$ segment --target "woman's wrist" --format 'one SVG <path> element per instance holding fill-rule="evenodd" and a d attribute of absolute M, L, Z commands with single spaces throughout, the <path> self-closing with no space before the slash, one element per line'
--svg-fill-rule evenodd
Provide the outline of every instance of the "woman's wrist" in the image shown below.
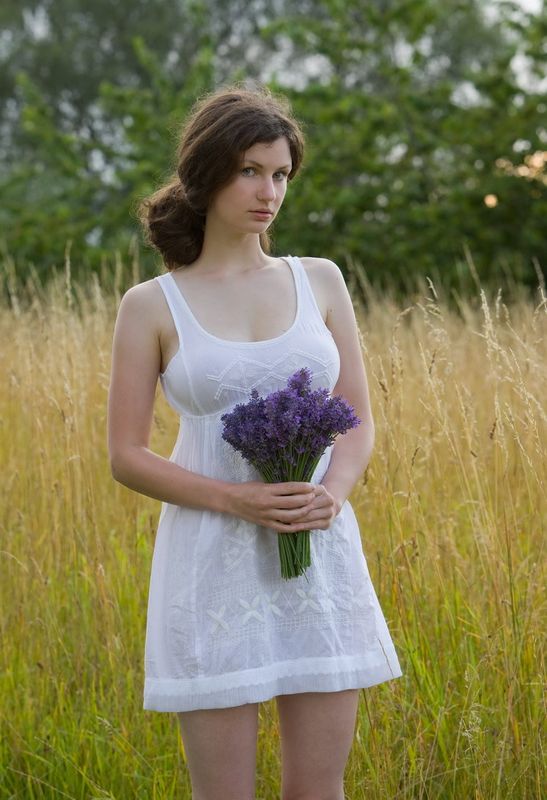
<path fill-rule="evenodd" d="M 321 483 L 333 498 L 335 505 L 335 514 L 336 516 L 340 513 L 341 509 L 345 502 L 347 498 L 341 493 L 340 489 L 332 485 L 329 485 L 328 481 L 322 482 Z"/>
<path fill-rule="evenodd" d="M 345 499 L 340 499 L 336 497 L 333 496 L 335 501 L 335 515 L 337 516 L 340 512 L 345 501 Z"/>
<path fill-rule="evenodd" d="M 219 480 L 216 489 L 216 491 L 211 493 L 214 498 L 214 505 L 211 510 L 221 513 L 233 513 L 233 507 L 234 491 L 237 484 L 232 482 Z"/>

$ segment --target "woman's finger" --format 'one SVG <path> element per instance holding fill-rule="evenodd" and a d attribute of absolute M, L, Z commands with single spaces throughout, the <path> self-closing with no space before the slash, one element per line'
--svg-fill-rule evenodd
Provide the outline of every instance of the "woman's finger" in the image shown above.
<path fill-rule="evenodd" d="M 329 527 L 333 520 L 334 516 L 332 509 L 325 508 L 320 509 L 316 509 L 300 516 L 299 518 L 289 521 L 279 518 L 275 520 L 282 530 L 288 532 L 293 532 L 310 528 L 314 528 Z"/>
<path fill-rule="evenodd" d="M 313 502 L 315 498 L 315 493 L 311 493 L 290 495 L 278 495 L 273 498 L 275 506 L 281 509 L 290 509 L 303 507 Z"/>
<path fill-rule="evenodd" d="M 273 510 L 269 516 L 269 519 L 274 522 L 278 522 L 290 524 L 302 518 L 307 513 L 305 509 L 298 508 L 289 510 L 281 509 Z"/>
<path fill-rule="evenodd" d="M 275 494 L 281 496 L 285 495 L 304 494 L 308 494 L 315 491 L 316 487 L 314 484 L 303 482 L 284 482 L 280 483 L 275 483 L 270 485 Z"/>

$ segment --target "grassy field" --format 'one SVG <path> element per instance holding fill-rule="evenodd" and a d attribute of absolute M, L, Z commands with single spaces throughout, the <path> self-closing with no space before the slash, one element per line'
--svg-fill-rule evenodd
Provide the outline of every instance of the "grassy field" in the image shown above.
<path fill-rule="evenodd" d="M 539 798 L 547 796 L 542 774 L 544 557 L 543 544 L 547 479 L 545 303 L 539 290 L 534 301 L 518 300 L 506 307 L 502 297 L 476 296 L 449 304 L 433 285 L 423 285 L 404 303 L 369 291 L 367 312 L 358 314 L 377 430 L 375 451 L 364 479 L 352 495 L 371 575 L 399 655 L 404 677 L 361 692 L 358 726 L 346 776 L 347 800 Z M 192 797 L 175 715 L 142 711 L 143 657 L 148 580 L 160 503 L 116 484 L 110 475 L 106 443 L 106 412 L 112 329 L 120 291 L 105 291 L 96 282 L 70 291 L 68 271 L 46 288 L 28 286 L 31 303 L 24 302 L 8 273 L 3 288 L 11 296 L 0 312 L 1 362 L 0 408 L 2 475 L 0 570 L 1 635 L 0 692 L 0 799 L 15 800 L 45 798 L 162 800 Z M 259 800 L 279 799 L 279 737 L 274 700 L 262 705 L 256 792 Z M 151 448 L 168 458 L 179 422 L 158 388 Z"/>

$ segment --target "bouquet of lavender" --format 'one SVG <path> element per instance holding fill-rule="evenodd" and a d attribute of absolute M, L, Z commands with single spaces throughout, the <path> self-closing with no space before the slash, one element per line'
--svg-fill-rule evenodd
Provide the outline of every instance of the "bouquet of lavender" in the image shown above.
<path fill-rule="evenodd" d="M 253 388 L 249 402 L 237 404 L 232 411 L 221 416 L 224 425 L 222 437 L 261 473 L 266 482 L 310 481 L 317 465 L 326 448 L 332 444 L 337 435 L 357 426 L 361 421 L 354 413 L 354 409 L 341 396 L 331 397 L 327 389 L 310 390 L 312 377 L 308 368 L 302 368 L 289 378 L 286 388 L 271 393 L 263 398 Z M 287 579 L 301 575 L 311 563 L 310 550 L 310 530 L 278 535 L 278 542 L 282 577 Z"/>

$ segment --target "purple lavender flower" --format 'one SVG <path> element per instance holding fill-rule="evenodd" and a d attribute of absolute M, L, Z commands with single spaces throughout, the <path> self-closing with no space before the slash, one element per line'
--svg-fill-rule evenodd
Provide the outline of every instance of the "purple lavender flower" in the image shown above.
<path fill-rule="evenodd" d="M 335 437 L 360 424 L 361 420 L 355 415 L 353 407 L 340 396 L 331 396 L 326 388 L 311 391 L 312 374 L 306 366 L 290 376 L 286 388 L 271 393 L 262 399 L 254 388 L 251 393 L 249 402 L 237 404 L 231 411 L 220 416 L 224 425 L 222 437 L 259 471 L 267 482 L 310 481 L 319 460 L 327 447 L 334 443 Z M 300 531 L 295 533 L 278 535 L 282 577 L 286 579 L 300 575 L 311 564 L 310 555 L 309 531 Z"/>

